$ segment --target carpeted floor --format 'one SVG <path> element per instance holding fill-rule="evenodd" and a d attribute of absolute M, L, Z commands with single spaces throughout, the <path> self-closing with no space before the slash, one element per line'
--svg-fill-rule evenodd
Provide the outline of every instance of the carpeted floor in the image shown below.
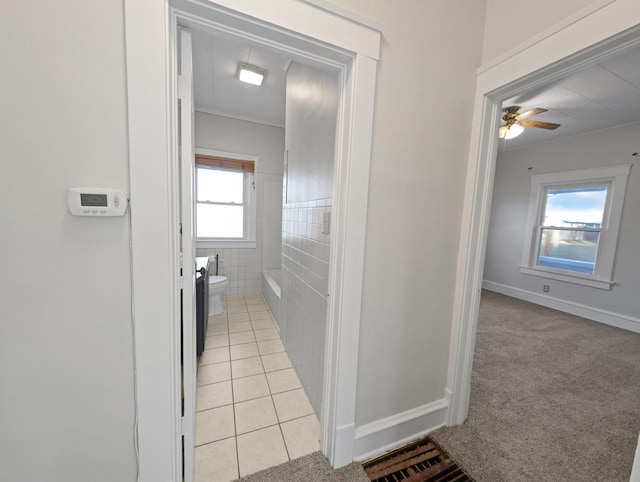
<path fill-rule="evenodd" d="M 558 481 L 628 481 L 640 426 L 640 335 L 615 328 L 484 290 L 482 297 L 472 378 L 470 412 L 468 420 L 461 426 L 442 428 L 431 434 L 477 482 Z"/>

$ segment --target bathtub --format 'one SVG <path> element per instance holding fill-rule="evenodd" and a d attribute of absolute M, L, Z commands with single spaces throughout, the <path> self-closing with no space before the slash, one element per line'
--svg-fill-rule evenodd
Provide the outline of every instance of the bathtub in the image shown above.
<path fill-rule="evenodd" d="M 276 323 L 279 324 L 279 319 L 280 313 L 279 313 L 281 294 L 281 290 L 280 286 L 281 280 L 280 273 L 280 269 L 265 269 L 263 272 L 262 293 Z"/>

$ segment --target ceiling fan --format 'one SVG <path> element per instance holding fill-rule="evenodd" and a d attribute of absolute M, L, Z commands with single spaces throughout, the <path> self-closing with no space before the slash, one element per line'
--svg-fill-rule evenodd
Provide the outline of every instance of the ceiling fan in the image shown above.
<path fill-rule="evenodd" d="M 524 131 L 524 127 L 533 127 L 553 130 L 559 127 L 561 125 L 559 124 L 537 121 L 524 120 L 547 111 L 547 109 L 537 108 L 521 113 L 519 113 L 520 106 L 511 106 L 502 110 L 506 113 L 502 117 L 503 123 L 499 129 L 499 138 L 511 139 L 516 137 Z"/>

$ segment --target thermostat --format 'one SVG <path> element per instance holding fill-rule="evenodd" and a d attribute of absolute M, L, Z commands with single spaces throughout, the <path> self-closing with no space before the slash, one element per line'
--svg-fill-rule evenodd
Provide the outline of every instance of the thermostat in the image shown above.
<path fill-rule="evenodd" d="M 127 206 L 127 199 L 122 191 L 117 189 L 103 188 L 70 188 L 68 192 L 68 207 L 72 215 L 83 216 L 121 216 L 125 214 Z"/>

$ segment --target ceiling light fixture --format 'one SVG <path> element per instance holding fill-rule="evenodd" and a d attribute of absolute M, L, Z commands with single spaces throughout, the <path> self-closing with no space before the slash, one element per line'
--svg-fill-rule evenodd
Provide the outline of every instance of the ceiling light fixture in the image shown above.
<path fill-rule="evenodd" d="M 509 139 L 513 139 L 519 135 L 524 131 L 524 127 L 518 124 L 514 123 L 513 124 L 509 124 L 501 126 L 499 130 L 499 138 Z"/>
<path fill-rule="evenodd" d="M 261 85 L 267 72 L 266 70 L 245 64 L 238 64 L 238 77 L 240 81 L 248 83 L 255 85 Z"/>

